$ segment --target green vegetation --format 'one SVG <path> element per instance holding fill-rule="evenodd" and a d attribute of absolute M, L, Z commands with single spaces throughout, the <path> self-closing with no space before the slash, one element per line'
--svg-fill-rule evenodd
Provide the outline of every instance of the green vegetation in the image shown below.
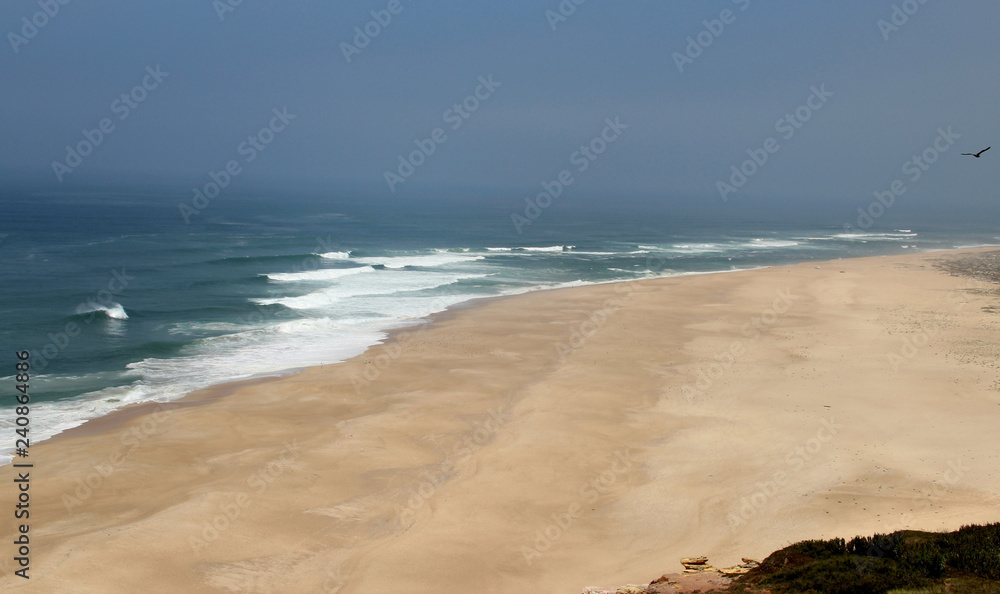
<path fill-rule="evenodd" d="M 966 526 L 954 532 L 942 533 L 903 531 L 869 537 L 856 537 L 846 542 L 842 539 L 805 541 L 797 543 L 771 554 L 758 567 L 736 580 L 729 590 L 733 592 L 755 592 L 768 589 L 775 594 L 814 592 L 828 594 L 935 594 L 949 592 L 1000 593 L 1000 522 L 983 526 Z"/>

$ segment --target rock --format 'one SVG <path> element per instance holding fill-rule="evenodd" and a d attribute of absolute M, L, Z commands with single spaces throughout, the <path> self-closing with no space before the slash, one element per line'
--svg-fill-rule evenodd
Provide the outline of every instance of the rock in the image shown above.
<path fill-rule="evenodd" d="M 716 569 L 707 563 L 708 561 L 707 557 L 701 556 L 700 557 L 686 558 L 682 558 L 680 561 L 684 568 L 683 573 L 691 573 L 712 572 L 717 571 Z"/>
<path fill-rule="evenodd" d="M 582 594 L 648 594 L 647 586 L 631 585 L 626 585 L 615 590 L 611 590 L 598 587 L 590 587 L 584 588 Z"/>
<path fill-rule="evenodd" d="M 742 563 L 731 568 L 719 569 L 709 565 L 707 557 L 682 558 L 680 561 L 684 567 L 683 573 L 664 574 L 647 585 L 628 585 L 613 589 L 606 589 L 598 587 L 588 587 L 583 590 L 583 594 L 676 594 L 680 592 L 689 592 L 714 591 L 728 587 L 732 578 L 746 573 L 760 565 L 759 561 L 742 557 Z"/>
<path fill-rule="evenodd" d="M 759 566 L 759 562 L 755 560 L 746 558 L 742 558 L 742 563 L 733 567 L 721 569 L 718 571 L 723 575 L 729 577 L 741 575 L 748 573 L 752 569 Z"/>

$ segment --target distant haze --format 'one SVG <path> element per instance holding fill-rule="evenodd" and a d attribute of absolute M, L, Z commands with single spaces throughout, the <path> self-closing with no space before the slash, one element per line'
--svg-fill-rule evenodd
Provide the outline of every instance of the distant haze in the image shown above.
<path fill-rule="evenodd" d="M 1000 5 L 994 0 L 771 2 L 752 0 L 598 2 L 594 0 L 475 2 L 392 1 L 276 3 L 261 0 L 145 2 L 18 0 L 0 6 L 3 133 L 0 173 L 6 181 L 62 191 L 88 184 L 138 179 L 175 184 L 186 191 L 228 176 L 228 193 L 286 185 L 312 188 L 317 194 L 362 191 L 388 204 L 450 194 L 520 205 L 568 170 L 574 179 L 557 200 L 604 197 L 626 205 L 632 200 L 724 212 L 783 202 L 850 215 L 899 181 L 893 215 L 949 210 L 996 214 L 1000 176 L 1000 44 Z M 731 168 L 756 158 L 742 184 L 723 201 L 719 184 L 741 181 Z M 982 159 L 958 156 L 996 144 Z M 609 120 L 623 125 L 608 133 Z"/>

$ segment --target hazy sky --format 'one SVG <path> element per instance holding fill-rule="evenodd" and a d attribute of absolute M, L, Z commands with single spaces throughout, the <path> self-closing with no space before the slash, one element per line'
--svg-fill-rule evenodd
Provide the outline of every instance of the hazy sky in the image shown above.
<path fill-rule="evenodd" d="M 235 188 L 287 181 L 330 188 L 359 187 L 399 199 L 455 187 L 530 193 L 565 170 L 572 172 L 575 192 L 676 197 L 722 203 L 719 183 L 773 137 L 767 159 L 728 200 L 733 203 L 767 196 L 860 206 L 900 179 L 909 205 L 945 201 L 961 207 L 998 202 L 1000 127 L 996 112 L 1000 95 L 1000 4 L 993 0 L 844 0 L 821 2 L 743 0 L 467 2 L 399 0 L 269 2 L 257 0 L 182 0 L 143 2 L 7 0 L 0 9 L 3 133 L 0 171 L 9 180 L 25 177 L 63 189 L 85 181 L 124 179 L 129 173 L 191 186 L 205 184 L 232 159 L 239 165 Z M 392 194 L 384 175 L 440 128 L 434 150 Z M 77 148 L 107 118 L 110 132 L 59 181 L 52 162 L 67 163 L 67 144 Z M 960 138 L 937 141 L 946 151 L 916 179 L 902 168 L 950 128 Z M 797 112 L 810 119 L 776 127 L 776 122 L 806 104 L 815 87 L 828 95 Z M 605 150 L 582 171 L 578 150 L 603 134 L 593 147 Z M 477 109 L 456 119 L 453 105 L 465 102 Z M 978 160 L 957 154 L 998 145 Z M 376 36 L 345 50 L 365 27 Z M 273 109 L 286 110 L 295 119 L 275 120 Z M 605 132 L 608 117 L 628 127 Z M 252 134 L 263 151 L 244 144 Z M 500 84 L 481 88 L 480 77 Z"/>

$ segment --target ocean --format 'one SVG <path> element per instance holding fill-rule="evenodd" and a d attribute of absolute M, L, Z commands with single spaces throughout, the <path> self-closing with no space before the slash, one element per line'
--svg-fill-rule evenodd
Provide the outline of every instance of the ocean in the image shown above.
<path fill-rule="evenodd" d="M 519 234 L 509 216 L 519 212 L 516 199 L 488 207 L 459 202 L 390 205 L 355 199 L 308 200 L 276 196 L 218 198 L 186 223 L 177 205 L 186 194 L 119 190 L 55 194 L 12 193 L 0 202 L 0 269 L 6 282 L 0 286 L 0 334 L 6 370 L 0 371 L 2 391 L 13 395 L 15 351 L 31 351 L 32 444 L 131 403 L 173 400 L 206 386 L 343 361 L 384 339 L 388 330 L 423 323 L 429 315 L 470 299 L 515 294 L 535 290 L 705 272 L 731 271 L 808 261 L 998 244 L 996 230 L 901 227 L 859 231 L 844 228 L 842 222 L 717 222 L 710 218 L 678 220 L 635 213 L 619 216 L 552 208 Z M 14 414 L 0 415 L 0 426 L 10 428 Z"/>

